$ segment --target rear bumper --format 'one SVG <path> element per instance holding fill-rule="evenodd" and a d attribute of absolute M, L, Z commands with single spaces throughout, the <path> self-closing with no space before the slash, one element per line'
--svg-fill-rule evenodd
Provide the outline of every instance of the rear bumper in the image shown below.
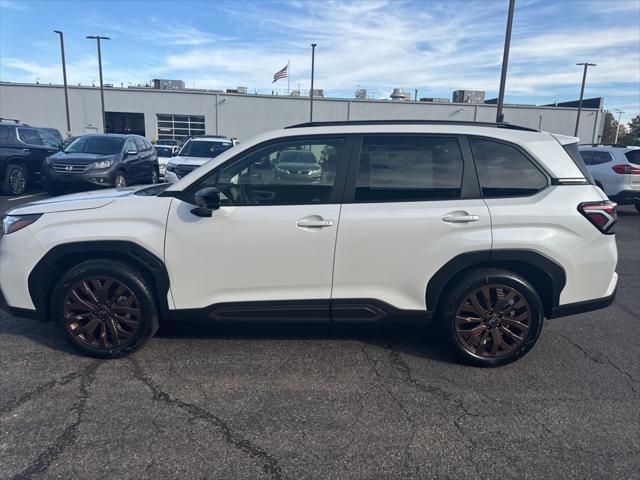
<path fill-rule="evenodd" d="M 562 305 L 552 308 L 551 315 L 547 316 L 547 318 L 558 318 L 588 312 L 605 308 L 609 306 L 614 302 L 617 291 L 617 284 L 613 292 L 609 295 L 605 297 L 584 301 Z"/>

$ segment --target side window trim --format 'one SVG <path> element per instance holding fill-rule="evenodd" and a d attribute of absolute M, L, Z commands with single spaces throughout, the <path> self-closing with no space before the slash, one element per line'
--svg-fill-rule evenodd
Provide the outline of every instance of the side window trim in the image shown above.
<path fill-rule="evenodd" d="M 367 203 L 373 202 L 355 202 L 355 193 L 363 142 L 365 137 L 382 137 L 387 136 L 396 137 L 400 136 L 405 137 L 420 137 L 418 138 L 431 137 L 441 138 L 443 137 L 456 138 L 459 143 L 462 155 L 463 163 L 463 169 L 461 189 L 461 193 L 458 198 L 446 199 L 425 199 L 417 201 L 424 202 L 451 201 L 481 198 L 478 176 L 474 164 L 470 146 L 466 136 L 458 134 L 436 133 L 419 133 L 374 132 L 370 133 L 357 135 L 354 140 L 353 150 L 349 159 L 349 167 L 345 180 L 346 183 L 342 200 L 342 204 Z M 407 201 L 395 201 L 383 203 L 407 203 Z"/>
<path fill-rule="evenodd" d="M 15 129 L 16 135 L 16 136 L 19 142 L 25 145 L 27 145 L 33 147 L 40 147 L 44 148 L 45 147 L 44 140 L 40 137 L 39 133 L 36 128 L 30 127 L 19 127 Z M 36 135 L 41 139 L 42 143 L 43 144 L 36 144 L 28 143 L 21 138 L 20 134 L 20 130 L 30 130 L 34 132 L 34 135 Z"/>
<path fill-rule="evenodd" d="M 353 142 L 356 135 L 350 134 L 326 134 L 306 135 L 286 137 L 281 137 L 263 142 L 239 153 L 218 166 L 206 174 L 195 180 L 176 196 L 185 202 L 192 203 L 192 196 L 198 188 L 198 184 L 204 180 L 213 177 L 217 178 L 221 170 L 235 161 L 240 161 L 247 156 L 251 155 L 260 149 L 274 145 L 279 143 L 300 141 L 301 142 L 321 142 L 327 139 L 344 139 L 344 146 L 341 156 L 338 160 L 335 180 L 327 201 L 319 204 L 340 204 L 342 199 L 346 182 L 345 178 L 347 171 L 349 161 L 349 157 L 353 147 Z M 250 205 L 255 207 L 266 206 L 274 206 L 272 205 Z"/>
<path fill-rule="evenodd" d="M 470 147 L 471 145 L 471 140 L 475 138 L 482 140 L 486 140 L 495 142 L 514 148 L 526 158 L 546 179 L 546 185 L 542 188 L 533 193 L 517 195 L 506 195 L 502 197 L 487 197 L 482 193 L 482 189 L 480 183 L 479 172 L 477 175 L 481 198 L 485 199 L 506 198 L 521 198 L 530 197 L 536 195 L 550 187 L 553 181 L 553 176 L 528 152 L 519 145 L 504 140 L 482 135 L 467 135 Z M 474 156 L 473 158 L 475 167 L 477 173 L 477 165 Z M 473 157 L 473 150 L 471 147 L 471 153 Z"/>

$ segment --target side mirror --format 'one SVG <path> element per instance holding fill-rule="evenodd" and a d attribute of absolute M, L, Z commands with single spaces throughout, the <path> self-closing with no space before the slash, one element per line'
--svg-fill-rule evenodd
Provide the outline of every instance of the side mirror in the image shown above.
<path fill-rule="evenodd" d="M 137 155 L 138 152 L 135 150 L 127 150 L 126 153 L 127 156 L 133 156 Z"/>
<path fill-rule="evenodd" d="M 197 207 L 191 210 L 191 213 L 197 216 L 204 217 L 211 217 L 213 212 L 214 211 L 220 208 L 220 195 L 218 189 L 214 187 L 206 187 L 199 190 L 194 194 L 194 197 Z"/>

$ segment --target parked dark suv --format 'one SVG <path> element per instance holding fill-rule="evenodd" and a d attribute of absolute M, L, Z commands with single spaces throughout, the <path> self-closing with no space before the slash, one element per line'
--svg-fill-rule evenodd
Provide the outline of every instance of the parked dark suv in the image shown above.
<path fill-rule="evenodd" d="M 53 129 L 33 127 L 15 120 L 0 120 L 0 189 L 3 194 L 18 195 L 24 193 L 29 183 L 39 177 L 42 163 L 45 157 L 59 151 L 61 134 Z"/>
<path fill-rule="evenodd" d="M 141 136 L 113 134 L 89 134 L 78 137 L 61 151 L 46 158 L 42 168 L 42 184 L 49 194 L 60 194 L 67 190 L 91 187 L 115 187 L 120 188 L 137 183 L 157 183 L 159 179 L 159 170 L 157 154 L 150 142 Z"/>

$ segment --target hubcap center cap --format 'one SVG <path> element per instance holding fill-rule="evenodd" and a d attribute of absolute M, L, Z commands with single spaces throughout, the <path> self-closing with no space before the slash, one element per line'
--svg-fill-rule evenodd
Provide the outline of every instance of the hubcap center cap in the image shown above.
<path fill-rule="evenodd" d="M 487 325 L 490 327 L 492 327 L 496 325 L 498 321 L 497 317 L 493 316 L 488 320 L 487 321 Z"/>
<path fill-rule="evenodd" d="M 98 315 L 103 317 L 107 315 L 108 314 L 108 310 L 105 308 L 101 308 L 103 309 L 98 310 Z"/>

